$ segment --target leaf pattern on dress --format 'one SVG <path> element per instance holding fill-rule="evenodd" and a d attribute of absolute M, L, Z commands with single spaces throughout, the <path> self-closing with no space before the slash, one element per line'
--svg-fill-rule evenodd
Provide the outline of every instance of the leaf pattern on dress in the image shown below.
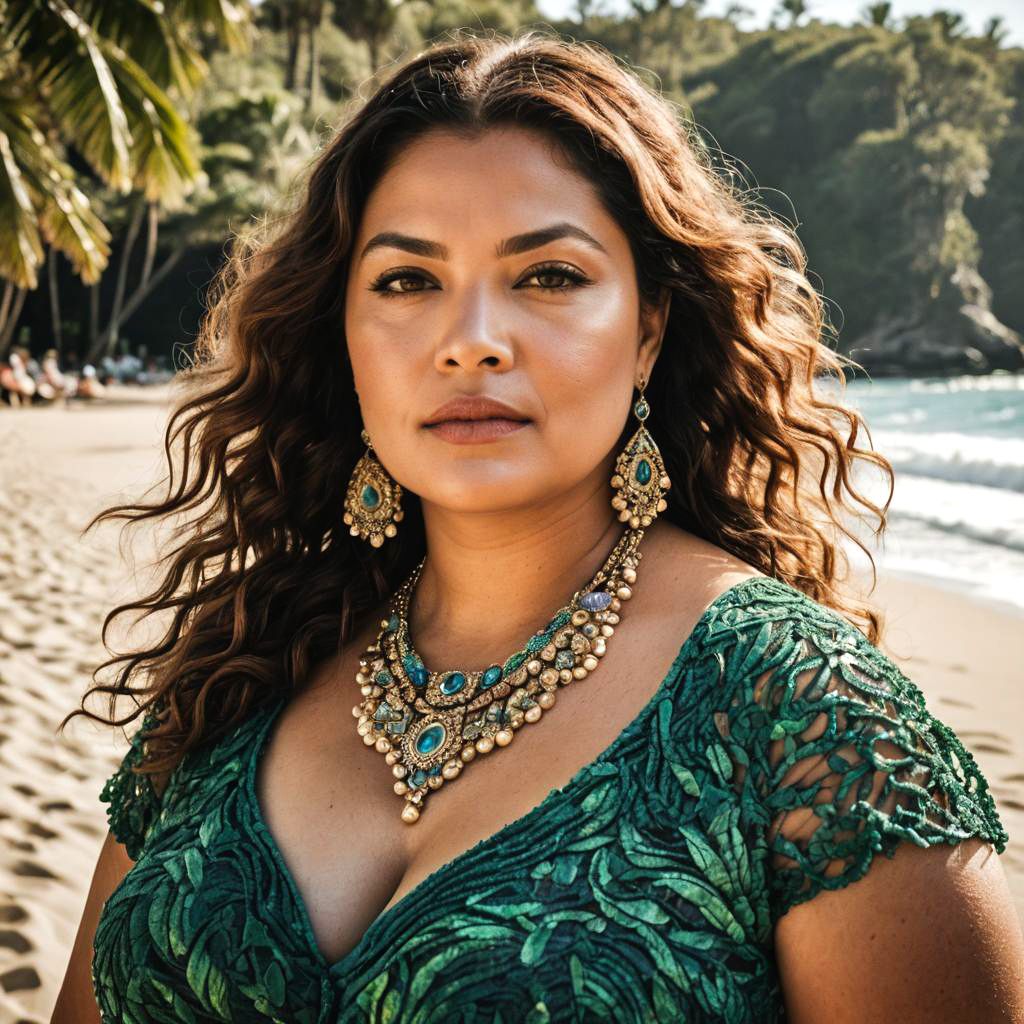
<path fill-rule="evenodd" d="M 348 956 L 332 966 L 319 954 L 299 892 L 260 815 L 252 783 L 256 765 L 283 698 L 260 710 L 227 737 L 184 758 L 160 797 L 131 771 L 141 756 L 141 727 L 122 763 L 103 788 L 112 830 L 137 862 L 104 904 L 94 939 L 93 983 L 104 1024 L 277 1021 L 292 1024 L 418 1024 L 607 1021 L 628 1024 L 682 1020 L 723 1024 L 786 1020 L 772 944 L 773 925 L 791 906 L 860 879 L 878 852 L 890 856 L 901 841 L 925 845 L 980 836 L 1002 853 L 1008 839 L 981 771 L 953 731 L 931 714 L 916 686 L 851 624 L 783 582 L 756 577 L 727 590 L 706 610 L 650 702 L 603 753 L 532 811 L 453 859 L 378 918 Z"/>

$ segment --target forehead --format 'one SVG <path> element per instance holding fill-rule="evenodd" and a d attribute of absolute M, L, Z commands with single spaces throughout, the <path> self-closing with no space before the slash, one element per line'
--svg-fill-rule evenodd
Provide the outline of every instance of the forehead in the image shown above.
<path fill-rule="evenodd" d="M 561 220 L 586 221 L 587 230 L 609 237 L 619 230 L 607 213 L 591 180 L 574 170 L 550 138 L 540 132 L 514 127 L 493 128 L 471 137 L 436 128 L 405 147 L 375 185 L 364 210 L 359 235 L 362 239 L 385 227 L 440 239 L 442 227 L 499 236 Z"/>

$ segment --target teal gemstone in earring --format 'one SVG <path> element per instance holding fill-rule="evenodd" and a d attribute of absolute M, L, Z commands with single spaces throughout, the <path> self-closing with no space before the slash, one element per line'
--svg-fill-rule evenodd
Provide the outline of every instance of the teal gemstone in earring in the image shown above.
<path fill-rule="evenodd" d="M 652 475 L 650 464 L 647 459 L 642 459 L 637 462 L 635 473 L 635 478 L 639 484 L 644 485 L 649 483 Z"/>
<path fill-rule="evenodd" d="M 638 419 L 643 420 L 648 417 L 650 410 L 649 406 L 645 399 L 640 398 L 634 405 L 634 412 Z"/>
<path fill-rule="evenodd" d="M 371 510 L 377 507 L 380 503 L 381 498 L 379 492 L 371 484 L 367 484 L 364 488 L 361 494 L 361 499 L 362 503 L 367 509 Z"/>

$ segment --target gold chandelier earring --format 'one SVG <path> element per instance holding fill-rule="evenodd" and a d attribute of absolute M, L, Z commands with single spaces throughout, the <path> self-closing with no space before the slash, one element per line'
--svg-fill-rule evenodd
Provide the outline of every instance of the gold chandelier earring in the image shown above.
<path fill-rule="evenodd" d="M 672 486 L 658 447 L 643 423 L 650 414 L 650 407 L 643 394 L 647 382 L 642 377 L 638 387 L 640 393 L 632 409 L 641 424 L 617 459 L 614 473 L 610 482 L 615 491 L 611 504 L 618 513 L 618 519 L 635 529 L 649 526 L 660 512 L 668 508 L 662 494 Z"/>
<path fill-rule="evenodd" d="M 374 548 L 382 546 L 384 539 L 396 536 L 397 529 L 395 524 L 404 517 L 400 505 L 403 489 L 388 473 L 373 453 L 370 439 L 364 428 L 360 434 L 368 449 L 357 463 L 350 479 L 344 504 L 345 512 L 342 520 L 350 527 L 350 534 L 369 541 Z"/>

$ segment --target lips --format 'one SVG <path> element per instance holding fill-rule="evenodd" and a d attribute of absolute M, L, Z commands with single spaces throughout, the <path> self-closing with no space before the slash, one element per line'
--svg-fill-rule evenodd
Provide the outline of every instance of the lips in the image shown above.
<path fill-rule="evenodd" d="M 493 418 L 474 420 L 446 420 L 427 428 L 434 436 L 448 442 L 458 444 L 479 444 L 497 441 L 526 427 L 527 421 Z"/>
<path fill-rule="evenodd" d="M 435 427 L 440 424 L 448 422 L 490 420 L 509 421 L 520 424 L 529 422 L 529 418 L 512 406 L 496 399 L 485 396 L 458 396 L 437 408 L 423 424 L 427 427 Z"/>

